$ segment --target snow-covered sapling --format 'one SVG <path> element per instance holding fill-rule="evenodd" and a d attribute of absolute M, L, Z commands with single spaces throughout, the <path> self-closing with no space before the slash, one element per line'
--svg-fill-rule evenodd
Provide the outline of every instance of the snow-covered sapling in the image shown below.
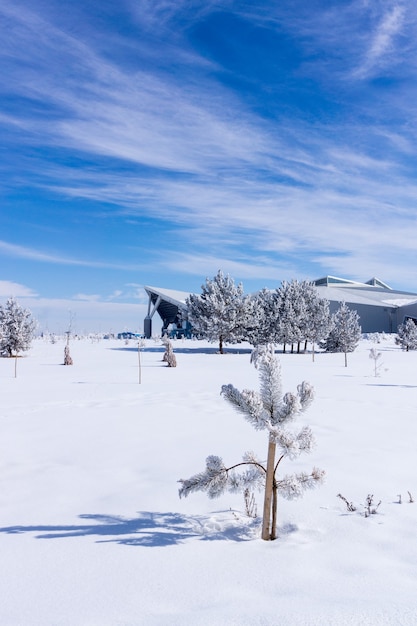
<path fill-rule="evenodd" d="M 143 339 L 139 339 L 138 344 L 138 381 L 140 385 L 141 383 L 142 379 L 142 375 L 141 356 L 141 348 L 145 347 L 145 343 Z"/>
<path fill-rule="evenodd" d="M 180 498 L 196 491 L 204 491 L 212 498 L 220 496 L 226 490 L 233 492 L 244 491 L 249 488 L 264 488 L 264 498 L 262 536 L 264 540 L 276 540 L 277 510 L 277 501 L 278 493 L 289 500 L 301 496 L 304 490 L 314 487 L 323 481 L 325 472 L 314 467 L 310 473 L 302 472 L 278 477 L 277 472 L 283 458 L 295 459 L 302 453 L 311 451 L 314 441 L 311 429 L 306 426 L 296 433 L 287 428 L 287 424 L 293 421 L 296 416 L 307 408 L 313 399 L 313 389 L 309 383 L 303 382 L 297 387 L 297 394 L 289 393 L 283 394 L 282 390 L 280 365 L 274 354 L 273 346 L 259 346 L 252 354 L 252 361 L 259 372 L 260 382 L 260 392 L 245 390 L 241 392 L 231 385 L 224 385 L 221 392 L 225 399 L 253 425 L 256 430 L 266 430 L 268 434 L 268 452 L 266 464 L 251 452 L 245 452 L 242 462 L 227 467 L 219 456 L 209 456 L 206 460 L 206 470 L 185 480 L 181 479 Z"/>
<path fill-rule="evenodd" d="M 370 351 L 369 358 L 374 360 L 374 376 L 377 377 L 379 376 L 380 370 L 383 364 L 378 362 L 382 355 L 381 353 L 376 350 L 376 348 L 371 348 Z"/>

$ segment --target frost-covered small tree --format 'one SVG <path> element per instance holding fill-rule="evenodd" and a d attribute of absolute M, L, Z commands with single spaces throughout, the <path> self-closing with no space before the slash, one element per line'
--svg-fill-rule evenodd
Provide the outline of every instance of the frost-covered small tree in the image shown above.
<path fill-rule="evenodd" d="M 342 302 L 338 310 L 332 315 L 331 322 L 331 329 L 327 338 L 321 345 L 328 352 L 343 352 L 345 356 L 345 367 L 347 367 L 347 353 L 354 351 L 358 344 L 361 336 L 361 328 L 359 324 L 359 316 L 355 310 L 349 309 L 345 302 Z"/>
<path fill-rule="evenodd" d="M 377 351 L 376 348 L 371 348 L 370 351 L 369 358 L 373 360 L 374 362 L 374 376 L 377 377 L 379 376 L 380 370 L 383 364 L 379 362 L 379 361 L 382 355 L 382 353 Z"/>
<path fill-rule="evenodd" d="M 261 346 L 253 352 L 252 361 L 259 372 L 260 382 L 260 393 L 248 390 L 239 391 L 231 384 L 222 386 L 222 396 L 257 430 L 265 430 L 268 435 L 268 451 L 266 464 L 251 452 L 245 452 L 242 462 L 227 467 L 219 456 L 209 456 L 206 461 L 206 470 L 185 480 L 181 479 L 180 498 L 196 491 L 204 491 L 212 498 L 220 496 L 225 490 L 234 492 L 256 487 L 264 489 L 262 536 L 264 540 L 276 540 L 277 510 L 278 493 L 289 500 L 301 496 L 304 490 L 311 488 L 322 482 L 324 478 L 324 471 L 314 468 L 310 473 L 302 472 L 278 477 L 278 469 L 284 458 L 294 459 L 304 452 L 310 452 L 315 442 L 311 430 L 307 425 L 296 432 L 287 427 L 298 414 L 306 410 L 313 398 L 313 388 L 305 381 L 297 387 L 297 394 L 289 393 L 283 394 L 282 390 L 280 365 L 274 354 L 272 346 Z"/>
<path fill-rule="evenodd" d="M 220 269 L 213 279 L 206 278 L 206 283 L 202 285 L 202 295 L 191 294 L 186 301 L 188 309 L 188 318 L 194 330 L 209 341 L 219 343 L 219 352 L 223 355 L 223 347 L 225 342 L 239 342 L 244 339 L 250 318 L 251 300 L 249 296 L 244 296 L 242 283 L 235 285 L 234 280 L 228 275 L 224 275 Z"/>
<path fill-rule="evenodd" d="M 320 297 L 316 289 L 312 283 L 303 282 L 303 296 L 305 303 L 305 317 L 301 320 L 302 326 L 302 334 L 306 342 L 310 341 L 312 345 L 312 359 L 314 362 L 315 354 L 315 346 L 327 337 L 331 328 L 331 317 L 329 309 L 329 301 Z"/>
<path fill-rule="evenodd" d="M 417 326 L 414 321 L 410 317 L 403 323 L 398 326 L 397 336 L 395 340 L 397 345 L 400 345 L 402 349 L 406 351 L 413 350 L 417 350 Z"/>
<path fill-rule="evenodd" d="M 264 288 L 252 296 L 252 305 L 251 318 L 246 333 L 246 339 L 254 346 L 269 344 L 273 344 L 278 342 L 278 327 L 279 303 L 278 290 L 269 290 Z"/>
<path fill-rule="evenodd" d="M 283 281 L 278 291 L 279 309 L 277 335 L 278 342 L 283 344 L 283 352 L 285 353 L 287 344 L 291 344 L 291 352 L 293 352 L 294 344 L 299 344 L 303 340 L 301 329 L 301 318 L 305 315 L 304 302 L 301 296 L 300 284 L 295 279 L 289 282 Z"/>
<path fill-rule="evenodd" d="M 33 339 L 36 326 L 36 322 L 32 317 L 31 311 L 20 306 L 14 298 L 9 298 L 4 306 L 0 305 L 0 353 L 10 357 L 16 356 L 21 352 L 29 350 Z"/>

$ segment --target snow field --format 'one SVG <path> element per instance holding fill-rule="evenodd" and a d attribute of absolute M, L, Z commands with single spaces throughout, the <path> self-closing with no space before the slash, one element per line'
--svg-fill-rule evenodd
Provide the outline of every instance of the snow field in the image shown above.
<path fill-rule="evenodd" d="M 162 362 L 163 346 L 149 340 L 141 351 L 142 383 L 138 385 L 138 356 L 135 342 L 72 340 L 70 345 L 74 366 L 63 367 L 64 342 L 35 341 L 30 352 L 18 360 L 16 379 L 11 359 L 0 359 L 1 410 L 0 415 L 0 494 L 2 562 L 0 622 L 3 626 L 53 626 L 220 625 L 366 625 L 417 624 L 416 575 L 417 476 L 415 408 L 417 404 L 417 352 L 401 352 L 389 336 L 377 344 L 363 340 L 344 368 L 344 354 L 315 354 L 280 355 L 284 391 L 293 391 L 304 379 L 314 384 L 316 395 L 313 403 L 294 425 L 310 424 L 318 443 L 313 453 L 282 464 L 282 473 L 319 466 L 328 472 L 325 484 L 296 501 L 278 501 L 279 540 L 267 543 L 259 539 L 259 521 L 245 517 L 242 496 L 227 494 L 214 501 L 199 492 L 179 501 L 177 481 L 203 469 L 208 454 L 222 455 L 226 463 L 238 462 L 247 449 L 266 456 L 265 432 L 257 432 L 220 397 L 221 384 L 231 383 L 239 389 L 258 389 L 258 374 L 249 361 L 250 345 L 228 346 L 226 355 L 217 355 L 214 345 L 191 341 L 173 342 L 178 368 L 167 368 Z M 382 353 L 381 375 L 375 378 L 369 351 L 374 346 Z M 363 517 L 366 495 L 382 501 L 376 515 Z M 337 493 L 356 503 L 357 511 L 349 513 Z M 262 494 L 256 494 L 259 515 L 262 510 Z M 408 489 L 416 501 L 408 503 Z"/>

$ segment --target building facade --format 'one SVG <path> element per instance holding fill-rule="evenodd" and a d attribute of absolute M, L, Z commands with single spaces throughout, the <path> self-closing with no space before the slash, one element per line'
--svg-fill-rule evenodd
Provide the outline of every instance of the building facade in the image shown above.
<path fill-rule="evenodd" d="M 417 294 L 409 292 L 395 290 L 379 279 L 373 278 L 364 283 L 332 276 L 327 276 L 313 281 L 320 296 L 329 301 L 331 314 L 335 312 L 343 301 L 351 310 L 356 310 L 360 318 L 362 333 L 379 332 L 395 333 L 402 322 L 409 317 L 417 321 Z M 187 319 L 187 308 L 186 301 L 190 294 L 185 292 L 147 286 L 145 290 L 149 297 L 148 311 L 144 323 L 144 333 L 149 339 L 152 335 L 152 321 L 156 312 L 162 320 L 161 335 L 167 334 L 173 337 L 191 336 L 191 327 Z"/>

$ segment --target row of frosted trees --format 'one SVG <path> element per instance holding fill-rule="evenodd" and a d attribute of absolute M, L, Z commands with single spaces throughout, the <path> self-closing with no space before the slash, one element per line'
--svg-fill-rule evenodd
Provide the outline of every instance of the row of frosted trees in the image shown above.
<path fill-rule="evenodd" d="M 289 350 L 298 352 L 307 348 L 307 343 L 311 344 L 314 358 L 315 347 L 319 344 L 327 351 L 348 353 L 354 350 L 360 338 L 361 330 L 357 313 L 351 310 L 343 303 L 335 314 L 330 314 L 328 300 L 321 298 L 312 282 L 295 280 L 288 282 L 284 281 L 279 288 L 273 290 L 263 289 L 254 295 L 244 295 L 242 283 L 236 285 L 231 277 L 220 270 L 212 280 L 207 278 L 202 287 L 202 294 L 190 295 L 187 301 L 189 322 L 193 325 L 194 332 L 210 341 L 219 343 L 219 352 L 223 353 L 224 344 L 239 342 L 245 340 L 255 346 L 268 344 L 283 345 L 283 351 Z"/>

